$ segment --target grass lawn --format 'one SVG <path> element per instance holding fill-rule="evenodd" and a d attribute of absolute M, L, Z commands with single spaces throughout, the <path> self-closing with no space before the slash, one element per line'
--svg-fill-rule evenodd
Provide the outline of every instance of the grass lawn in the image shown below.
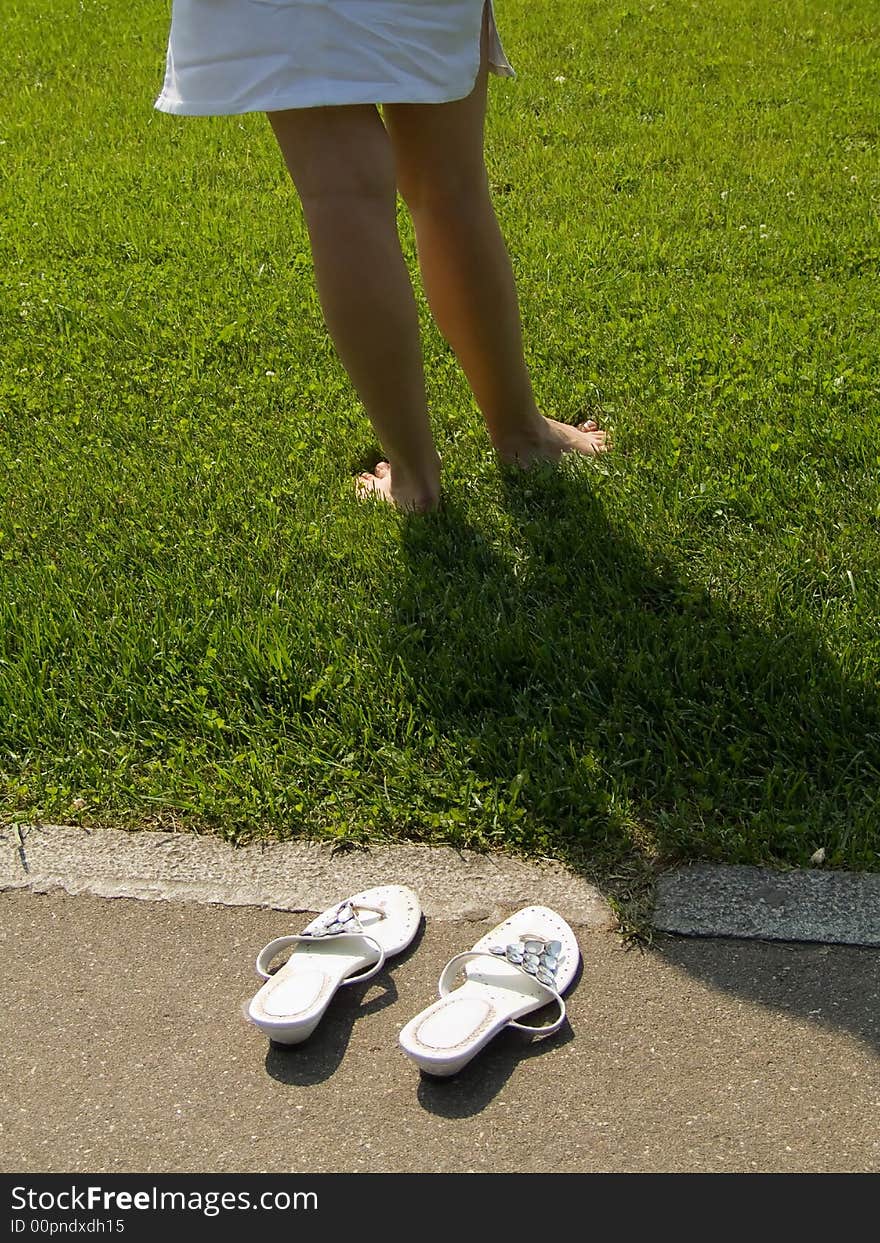
<path fill-rule="evenodd" d="M 581 868 L 624 902 L 640 874 L 676 858 L 804 866 L 821 846 L 829 866 L 878 869 L 880 793 L 880 367 L 880 0 L 541 0 L 496 0 L 498 25 L 518 79 L 491 79 L 486 152 L 496 205 L 518 279 L 529 367 L 544 412 L 572 422 L 596 412 L 617 446 L 602 466 L 581 459 L 526 475 L 499 470 L 471 394 L 419 291 L 433 423 L 444 466 L 445 509 L 410 519 L 354 499 L 352 475 L 379 450 L 323 325 L 301 211 L 264 117 L 178 119 L 152 112 L 163 69 L 168 6 L 133 0 L 52 5 L 6 0 L 0 20 L 6 63 L 0 119 L 0 819 L 193 828 L 238 840 L 269 834 L 351 843 L 403 839 L 549 855 Z M 401 203 L 400 234 L 415 275 L 413 231 Z"/>

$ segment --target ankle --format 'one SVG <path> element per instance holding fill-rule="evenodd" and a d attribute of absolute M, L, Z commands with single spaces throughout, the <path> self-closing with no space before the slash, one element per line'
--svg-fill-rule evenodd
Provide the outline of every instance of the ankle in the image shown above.
<path fill-rule="evenodd" d="M 486 419 L 487 430 L 495 447 L 513 444 L 540 444 L 547 436 L 547 422 L 543 415 L 536 408 L 519 416 L 509 416 L 496 420 Z"/>
<path fill-rule="evenodd" d="M 411 498 L 421 506 L 429 507 L 440 498 L 440 458 L 436 451 L 427 460 L 416 463 L 405 462 L 399 458 L 389 459 L 391 467 L 392 488 L 395 493 Z"/>

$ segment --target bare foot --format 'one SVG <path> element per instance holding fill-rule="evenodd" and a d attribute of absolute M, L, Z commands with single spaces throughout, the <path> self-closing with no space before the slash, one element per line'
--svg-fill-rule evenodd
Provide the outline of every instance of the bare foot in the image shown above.
<path fill-rule="evenodd" d="M 407 484 L 400 485 L 392 480 L 392 468 L 388 461 L 379 461 L 372 472 L 364 471 L 359 473 L 356 480 L 357 497 L 362 500 L 375 495 L 402 510 L 413 512 L 428 512 L 436 508 L 439 501 L 439 488 L 420 488 Z"/>
<path fill-rule="evenodd" d="M 495 441 L 496 452 L 503 462 L 527 468 L 535 462 L 545 460 L 556 461 L 565 453 L 576 452 L 586 456 L 594 456 L 610 450 L 611 444 L 605 431 L 599 429 L 595 421 L 590 418 L 574 427 L 543 415 L 541 424 L 525 433 Z"/>

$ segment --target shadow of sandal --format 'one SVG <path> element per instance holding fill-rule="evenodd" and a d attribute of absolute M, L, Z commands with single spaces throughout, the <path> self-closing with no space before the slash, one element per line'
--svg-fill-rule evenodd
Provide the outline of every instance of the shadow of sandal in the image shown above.
<path fill-rule="evenodd" d="M 296 1045 L 286 1045 L 270 1042 L 265 1061 L 266 1072 L 278 1082 L 293 1086 L 310 1086 L 326 1081 L 335 1073 L 349 1046 L 354 1026 L 359 1020 L 381 1011 L 398 1001 L 397 988 L 389 972 L 384 971 L 363 985 L 354 985 L 347 992 L 337 994 L 330 1009 L 314 1032 L 304 1041 Z M 381 986 L 382 992 L 363 1000 L 376 986 Z"/>
<path fill-rule="evenodd" d="M 567 1020 L 553 1036 L 536 1040 L 513 1030 L 502 1031 L 483 1051 L 452 1077 L 438 1078 L 421 1073 L 417 1093 L 419 1104 L 428 1112 L 450 1119 L 470 1118 L 485 1109 L 502 1090 L 519 1067 L 527 1074 L 525 1063 L 544 1056 L 552 1057 L 554 1051 L 575 1040 L 575 1034 Z M 531 1015 L 537 1023 L 544 1017 L 553 1017 L 553 1006 Z"/>

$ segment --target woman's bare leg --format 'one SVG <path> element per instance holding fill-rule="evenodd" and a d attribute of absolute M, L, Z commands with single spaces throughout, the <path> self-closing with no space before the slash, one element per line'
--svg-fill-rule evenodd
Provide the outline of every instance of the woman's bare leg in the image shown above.
<path fill-rule="evenodd" d="M 394 151 L 398 187 L 412 215 L 423 284 L 436 324 L 458 357 L 482 413 L 495 448 L 502 459 L 526 464 L 540 458 L 556 458 L 569 450 L 591 455 L 607 449 L 606 435 L 591 421 L 576 428 L 542 416 L 536 403 L 524 358 L 519 306 L 510 259 L 490 197 L 483 147 L 488 75 L 488 8 L 483 15 L 480 68 L 473 92 L 464 99 L 438 105 L 384 104 L 383 113 Z"/>
<path fill-rule="evenodd" d="M 425 510 L 435 506 L 439 495 L 439 459 L 431 436 L 426 402 L 418 312 L 397 230 L 395 168 L 388 134 L 374 105 L 285 110 L 268 115 L 301 201 L 310 238 L 317 287 L 328 330 L 389 460 L 360 476 L 357 487 L 360 495 L 375 492 L 403 508 Z"/>

